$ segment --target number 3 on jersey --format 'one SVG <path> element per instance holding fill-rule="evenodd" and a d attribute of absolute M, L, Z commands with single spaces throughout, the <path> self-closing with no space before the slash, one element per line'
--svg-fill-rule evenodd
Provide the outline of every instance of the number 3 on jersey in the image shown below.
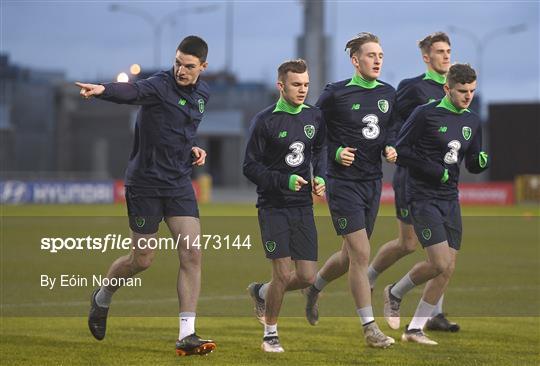
<path fill-rule="evenodd" d="M 304 156 L 303 152 L 305 147 L 304 143 L 300 141 L 294 141 L 289 147 L 289 149 L 293 151 L 285 156 L 285 161 L 288 165 L 292 167 L 296 167 L 302 164 L 304 160 Z"/>
<path fill-rule="evenodd" d="M 362 122 L 367 124 L 367 127 L 362 128 L 362 133 L 365 138 L 368 139 L 375 139 L 379 136 L 380 132 L 380 129 L 378 125 L 378 119 L 377 115 L 371 114 L 367 114 L 362 120 Z"/>
<path fill-rule="evenodd" d="M 444 158 L 444 162 L 448 164 L 454 164 L 458 162 L 459 151 L 461 147 L 461 143 L 457 140 L 453 140 L 449 142 L 447 146 L 450 148 L 450 151 L 445 154 Z"/>

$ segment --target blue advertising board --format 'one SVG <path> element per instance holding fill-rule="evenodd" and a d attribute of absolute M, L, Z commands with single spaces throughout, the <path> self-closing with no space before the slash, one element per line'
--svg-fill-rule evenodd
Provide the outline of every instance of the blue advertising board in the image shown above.
<path fill-rule="evenodd" d="M 83 181 L 77 182 L 55 181 L 24 181 L 9 180 L 5 181 L 0 181 L 0 202 L 3 204 L 22 204 L 26 203 L 43 204 L 65 204 L 69 203 L 80 204 L 109 203 L 114 203 L 114 186 L 113 181 Z"/>

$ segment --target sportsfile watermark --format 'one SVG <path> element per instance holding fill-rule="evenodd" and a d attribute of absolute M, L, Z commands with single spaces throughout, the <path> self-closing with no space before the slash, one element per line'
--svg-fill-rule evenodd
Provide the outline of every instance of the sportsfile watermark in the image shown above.
<path fill-rule="evenodd" d="M 208 250 L 232 250 L 251 249 L 252 245 L 252 240 L 251 235 L 238 235 L 204 234 L 193 236 L 180 234 L 176 238 L 172 237 L 161 237 L 139 238 L 136 242 L 130 237 L 123 236 L 122 234 L 108 234 L 98 237 L 89 236 L 83 237 L 43 237 L 40 241 L 40 250 L 52 253 L 58 253 L 64 251 L 91 251 L 104 253 L 110 250 L 127 250 L 136 248 L 142 250 L 177 250 L 181 248 L 189 249 Z"/>
<path fill-rule="evenodd" d="M 157 317 L 174 315 L 178 306 L 177 287 L 181 254 L 187 253 L 186 247 L 201 248 L 201 294 L 199 298 L 197 312 L 205 316 L 228 317 L 252 316 L 253 301 L 244 289 L 252 282 L 267 282 L 271 280 L 271 263 L 267 257 L 267 240 L 263 240 L 258 216 L 201 216 L 199 237 L 176 236 L 163 221 L 157 234 L 138 243 L 141 248 L 155 248 L 148 268 L 130 278 L 111 278 L 107 276 L 111 264 L 121 258 L 128 259 L 133 246 L 128 218 L 121 216 L 2 216 L 1 265 L 0 287 L 5 295 L 0 302 L 1 315 L 16 317 L 87 316 L 89 308 L 89 298 L 94 290 L 103 286 L 122 287 L 114 295 L 112 305 L 115 316 L 144 316 Z M 453 277 L 445 292 L 443 310 L 450 313 L 451 320 L 457 317 L 540 317 L 540 267 L 538 261 L 540 217 L 528 209 L 522 216 L 463 216 L 462 240 Z M 324 317 L 356 317 L 355 307 L 345 275 L 325 288 L 325 295 L 320 304 L 324 309 Z M 374 311 L 381 313 L 384 305 L 383 292 L 388 283 L 399 281 L 417 261 L 425 260 L 426 254 L 418 244 L 417 253 L 397 262 L 377 279 L 372 299 Z M 330 216 L 316 216 L 318 269 L 342 247 L 342 237 L 337 234 Z M 370 242 L 373 255 L 381 246 L 397 237 L 396 217 L 392 215 L 378 217 Z M 298 290 L 286 294 L 287 303 L 280 312 L 280 316 L 304 317 L 306 299 Z M 402 316 L 413 316 L 425 287 L 417 286 L 408 293 L 401 305 Z M 279 238 L 270 238 L 278 248 L 282 243 Z M 291 236 L 291 244 L 293 249 L 299 236 Z"/>

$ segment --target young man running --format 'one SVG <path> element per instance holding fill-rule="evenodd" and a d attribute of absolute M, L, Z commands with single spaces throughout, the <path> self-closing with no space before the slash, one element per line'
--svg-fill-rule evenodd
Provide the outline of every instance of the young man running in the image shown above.
<path fill-rule="evenodd" d="M 159 223 L 164 219 L 173 237 L 188 238 L 192 241 L 200 235 L 199 213 L 190 177 L 193 165 L 200 166 L 205 164 L 206 152 L 195 145 L 195 136 L 209 97 L 208 85 L 198 78 L 207 67 L 208 46 L 204 40 L 196 36 L 187 36 L 178 46 L 173 67 L 169 70 L 158 73 L 149 78 L 132 83 L 111 83 L 103 85 L 76 83 L 81 89 L 80 94 L 86 98 L 94 97 L 115 103 L 141 105 L 136 122 L 134 143 L 126 173 L 126 201 L 133 245 L 130 254 L 117 259 L 109 268 L 107 278 L 129 278 L 149 268 L 152 263 L 155 251 L 142 245 L 149 239 L 157 237 Z M 179 334 L 175 349 L 179 356 L 208 354 L 216 348 L 214 341 L 201 339 L 195 332 L 196 309 L 200 291 L 201 273 L 201 251 L 183 240 L 178 249 L 180 265 L 177 277 L 177 291 L 179 303 Z M 107 286 L 95 290 L 92 295 L 88 324 L 92 335 L 100 341 L 105 337 L 107 316 L 112 297 L 118 287 Z"/>
<path fill-rule="evenodd" d="M 321 111 L 314 107 L 304 104 L 309 85 L 309 78 L 306 63 L 302 59 L 284 62 L 278 69 L 278 80 L 277 84 L 280 94 L 278 101 L 255 116 L 251 125 L 251 133 L 247 146 L 243 168 L 245 176 L 257 185 L 258 199 L 257 204 L 260 229 L 266 257 L 272 261 L 272 280 L 268 283 L 251 283 L 247 289 L 255 303 L 255 312 L 257 317 L 264 325 L 264 332 L 262 350 L 266 352 L 284 352 L 278 337 L 277 322 L 283 298 L 285 292 L 304 288 L 313 283 L 317 269 L 317 235 L 313 214 L 312 192 L 319 196 L 323 196 L 325 189 L 324 173 L 326 156 L 324 151 L 325 127 Z M 290 270 L 293 261 L 296 270 Z"/>
<path fill-rule="evenodd" d="M 395 91 L 393 87 L 378 80 L 383 62 L 383 52 L 377 36 L 366 32 L 349 41 L 346 46 L 348 50 L 355 73 L 352 78 L 330 84 L 326 87 L 317 104 L 323 112 L 327 126 L 327 136 L 329 163 L 327 171 L 328 179 L 328 199 L 333 223 L 337 234 L 343 237 L 342 249 L 331 256 L 317 274 L 316 282 L 305 291 L 307 299 L 306 314 L 308 321 L 313 325 L 317 323 L 318 317 L 317 301 L 319 293 L 327 283 L 349 272 L 349 285 L 364 332 L 366 342 L 369 346 L 383 348 L 390 347 L 395 340 L 383 334 L 376 324 L 371 304 L 371 294 L 367 274 L 370 251 L 369 239 L 372 233 L 379 206 L 382 184 L 381 154 L 385 156 L 388 162 L 395 162 L 397 155 L 393 145 L 396 124 L 400 123 L 395 104 Z"/>
<path fill-rule="evenodd" d="M 407 198 L 415 232 L 427 255 L 427 260 L 418 263 L 401 279 L 393 285 L 388 287 L 388 308 L 399 310 L 400 301 L 408 291 L 417 286 L 427 282 L 421 299 L 411 322 L 405 330 L 401 340 L 430 345 L 438 344 L 423 333 L 423 329 L 444 292 L 454 271 L 457 253 L 461 246 L 462 230 L 460 207 L 458 199 L 459 166 L 464 159 L 466 167 L 471 173 L 479 173 L 485 170 L 488 164 L 488 156 L 482 149 L 482 131 L 479 117 L 467 109 L 473 100 L 476 84 L 476 72 L 467 64 L 455 64 L 450 68 L 444 88 L 446 95 L 442 99 L 416 108 L 401 130 L 396 147 L 399 153 L 398 163 L 407 167 L 406 190 Z"/>

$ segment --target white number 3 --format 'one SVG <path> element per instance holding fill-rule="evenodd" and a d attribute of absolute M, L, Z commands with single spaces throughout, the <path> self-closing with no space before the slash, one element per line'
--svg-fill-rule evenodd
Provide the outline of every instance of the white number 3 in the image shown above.
<path fill-rule="evenodd" d="M 380 132 L 380 129 L 378 125 L 378 119 L 377 115 L 373 114 L 367 114 L 362 120 L 362 122 L 367 124 L 367 127 L 362 128 L 362 133 L 365 138 L 368 139 L 375 139 L 379 136 Z"/>
<path fill-rule="evenodd" d="M 450 148 L 450 151 L 445 154 L 444 158 L 444 162 L 448 164 L 454 164 L 458 162 L 458 159 L 459 151 L 461 147 L 461 143 L 457 140 L 453 140 L 449 142 L 447 146 Z"/>
<path fill-rule="evenodd" d="M 286 155 L 285 160 L 288 165 L 292 167 L 294 167 L 298 166 L 302 164 L 304 160 L 304 156 L 303 152 L 305 146 L 303 142 L 299 141 L 294 141 L 289 147 L 292 151 L 292 152 Z"/>

